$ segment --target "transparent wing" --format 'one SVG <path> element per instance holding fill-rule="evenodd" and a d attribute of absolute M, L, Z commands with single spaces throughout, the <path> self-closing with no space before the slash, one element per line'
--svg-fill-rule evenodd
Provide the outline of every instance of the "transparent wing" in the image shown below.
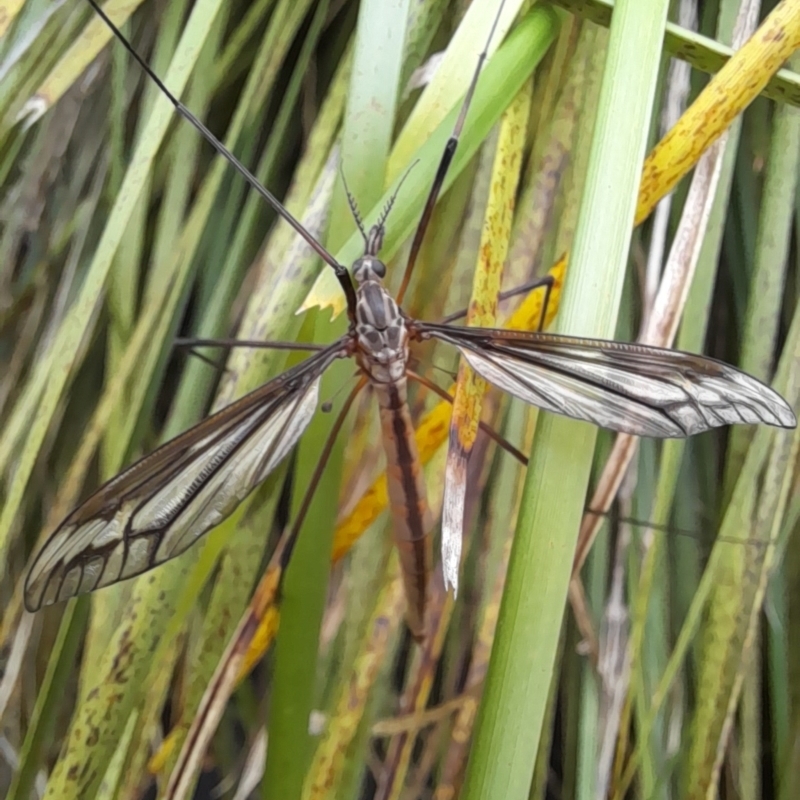
<path fill-rule="evenodd" d="M 632 344 L 535 333 L 429 324 L 415 321 L 414 328 L 420 338 L 434 337 L 457 346 L 471 367 L 489 382 L 520 399 L 546 410 L 594 423 L 604 428 L 637 435 L 664 438 L 685 437 L 722 425 L 762 423 L 789 428 L 796 427 L 796 417 L 784 399 L 769 387 L 742 371 L 716 360 L 679 351 Z"/>
<path fill-rule="evenodd" d="M 95 492 L 60 524 L 35 557 L 25 583 L 24 602 L 29 611 L 136 576 L 182 553 L 202 535 L 220 523 L 274 469 L 300 437 L 315 411 L 321 375 L 331 362 L 346 353 L 340 340 L 191 428 L 132 465 Z"/>

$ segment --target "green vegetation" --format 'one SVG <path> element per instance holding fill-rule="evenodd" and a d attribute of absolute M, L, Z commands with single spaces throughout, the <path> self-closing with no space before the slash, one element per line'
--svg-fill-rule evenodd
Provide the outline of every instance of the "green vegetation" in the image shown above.
<path fill-rule="evenodd" d="M 304 357 L 283 350 L 175 348 L 176 337 L 330 342 L 347 327 L 334 276 L 163 97 L 83 0 L 0 0 L 0 566 L 2 570 L 0 794 L 11 800 L 89 798 L 177 797 L 169 782 L 187 752 L 207 774 L 196 796 L 234 798 L 485 797 L 761 797 L 792 798 L 800 791 L 798 649 L 798 433 L 768 428 L 724 429 L 685 441 L 632 443 L 616 463 L 621 485 L 610 517 L 583 514 L 615 445 L 610 433 L 534 411 L 489 391 L 482 418 L 532 457 L 529 471 L 482 435 L 472 453 L 460 588 L 456 601 L 444 594 L 440 570 L 431 577 L 430 637 L 421 648 L 403 631 L 403 599 L 385 500 L 367 492 L 384 467 L 374 399 L 365 391 L 352 408 L 310 508 L 275 608 L 263 612 L 252 599 L 280 536 L 297 511 L 355 371 L 351 360 L 331 366 L 320 391 L 335 413 L 318 412 L 296 452 L 233 515 L 183 556 L 142 577 L 31 615 L 22 608 L 22 585 L 33 550 L 79 501 L 129 463 Z M 738 2 L 721 0 L 699 7 L 700 37 L 671 15 L 666 45 L 658 24 L 668 14 L 665 0 L 619 0 L 609 29 L 607 3 L 562 1 L 561 8 L 508 0 L 403 308 L 412 316 L 433 320 L 468 306 L 482 234 L 507 253 L 504 290 L 551 270 L 557 282 L 547 315 L 559 332 L 633 340 L 644 330 L 653 342 L 724 359 L 771 383 L 797 410 L 800 403 L 800 327 L 796 230 L 800 118 L 793 61 L 776 82 L 772 75 L 800 43 L 800 1 L 783 0 L 767 23 L 776 32 L 722 65 L 734 40 Z M 109 1 L 103 6 L 166 85 L 347 265 L 364 247 L 344 195 L 340 167 L 368 225 L 404 178 L 389 218 L 384 250 L 390 289 L 399 286 L 413 230 L 499 1 L 424 0 Z M 441 507 L 448 418 L 438 396 L 410 386 L 432 509 Z M 202 701 L 222 660 L 235 691 L 219 708 L 208 751 L 190 749 Z M 414 369 L 449 388 L 459 362 L 441 345 L 414 348 Z M 519 181 L 511 240 L 497 238 L 489 184 Z M 247 611 L 265 623 L 246 655 L 225 652 Z M 653 209 L 713 141 L 717 142 L 666 204 Z M 665 54 L 677 53 L 712 74 L 680 72 Z M 666 263 L 676 288 L 656 301 L 660 270 Z M 528 116 L 524 135 L 507 136 L 521 107 Z M 522 300 L 502 302 L 497 317 L 506 322 Z M 656 145 L 695 100 L 678 133 Z M 570 585 L 577 540 L 582 563 Z M 514 157 L 494 158 L 515 140 Z"/>

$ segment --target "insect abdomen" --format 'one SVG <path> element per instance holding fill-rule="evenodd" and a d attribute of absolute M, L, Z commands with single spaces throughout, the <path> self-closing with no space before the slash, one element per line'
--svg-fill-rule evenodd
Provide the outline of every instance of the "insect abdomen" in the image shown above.
<path fill-rule="evenodd" d="M 421 466 L 406 398 L 406 384 L 402 382 L 376 387 L 383 431 L 383 441 L 387 459 L 387 486 L 393 520 L 394 540 L 399 553 L 406 596 L 408 603 L 407 621 L 412 634 L 418 639 L 423 637 L 427 590 L 427 579 L 431 560 L 429 532 L 433 522 L 428 504 Z"/>

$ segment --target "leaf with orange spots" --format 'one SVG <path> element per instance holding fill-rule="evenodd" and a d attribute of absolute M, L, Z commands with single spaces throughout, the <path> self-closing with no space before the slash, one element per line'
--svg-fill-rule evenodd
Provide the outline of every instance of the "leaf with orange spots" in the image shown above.
<path fill-rule="evenodd" d="M 493 165 L 488 198 L 470 304 L 466 324 L 487 327 L 494 327 L 503 265 L 508 251 L 517 188 L 519 180 L 533 86 L 529 82 L 519 93 L 502 118 Z M 442 528 L 442 561 L 445 586 L 457 591 L 460 561 L 467 478 L 467 462 L 477 436 L 483 396 L 487 387 L 486 381 L 474 374 L 470 367 L 462 362 L 459 369 L 449 434 L 449 447 L 446 465 Z"/>

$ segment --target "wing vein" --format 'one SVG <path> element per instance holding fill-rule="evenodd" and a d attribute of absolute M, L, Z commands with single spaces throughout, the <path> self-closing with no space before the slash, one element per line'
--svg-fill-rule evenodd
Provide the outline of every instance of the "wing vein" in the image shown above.
<path fill-rule="evenodd" d="M 346 336 L 226 407 L 139 460 L 92 494 L 55 529 L 33 560 L 25 585 L 25 603 L 29 611 L 137 575 L 183 552 L 191 543 L 222 521 L 278 465 L 302 434 L 315 411 L 321 375 L 332 361 L 349 354 Z"/>
<path fill-rule="evenodd" d="M 476 328 L 414 322 L 413 335 L 419 339 L 436 338 L 458 347 L 470 365 L 490 383 L 533 405 L 617 431 L 655 437 L 684 437 L 726 424 L 759 422 L 790 428 L 796 425 L 795 415 L 784 399 L 767 385 L 727 364 L 704 356 L 648 346 L 541 333 Z"/>

